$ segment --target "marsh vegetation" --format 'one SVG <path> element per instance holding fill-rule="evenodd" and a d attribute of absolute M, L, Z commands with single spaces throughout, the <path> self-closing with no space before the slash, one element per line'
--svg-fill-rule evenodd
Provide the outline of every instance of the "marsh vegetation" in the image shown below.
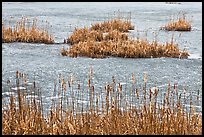
<path fill-rule="evenodd" d="M 64 135 L 69 134 L 92 135 L 112 135 L 116 134 L 125 135 L 129 134 L 142 135 L 165 135 L 169 134 L 176 135 L 187 135 L 202 134 L 202 116 L 198 113 L 195 112 L 193 102 L 191 97 L 189 103 L 190 109 L 188 110 L 184 107 L 180 97 L 187 99 L 186 92 L 189 92 L 184 90 L 183 93 L 178 93 L 177 88 L 178 85 L 174 84 L 173 89 L 169 82 L 167 89 L 162 96 L 161 101 L 158 101 L 158 95 L 160 94 L 160 90 L 156 86 L 153 88 L 147 86 L 147 75 L 144 75 L 144 84 L 142 90 L 134 87 L 135 82 L 134 73 L 131 77 L 132 87 L 131 89 L 124 88 L 122 84 L 113 77 L 111 82 L 106 85 L 101 85 L 105 88 L 100 92 L 96 91 L 95 87 L 92 83 L 92 68 L 90 68 L 89 78 L 87 82 L 87 89 L 81 89 L 82 86 L 73 79 L 65 80 L 63 76 L 59 76 L 57 94 L 58 98 L 50 100 L 52 104 L 48 112 L 43 110 L 43 102 L 40 91 L 35 81 L 30 91 L 26 89 L 20 89 L 19 85 L 26 83 L 26 75 L 23 73 L 16 72 L 17 96 L 10 95 L 10 103 L 4 106 L 5 110 L 2 109 L 2 133 L 5 135 L 11 134 L 20 135 L 25 134 L 29 135 L 33 134 L 54 135 L 62 134 Z M 78 101 L 85 101 L 85 91 L 88 96 L 88 101 L 79 105 Z M 69 98 L 66 93 L 70 89 L 72 93 L 72 99 Z M 27 92 L 32 92 L 31 97 L 27 98 Z M 127 103 L 131 101 L 136 103 Z M 100 96 L 104 93 L 104 97 Z"/>

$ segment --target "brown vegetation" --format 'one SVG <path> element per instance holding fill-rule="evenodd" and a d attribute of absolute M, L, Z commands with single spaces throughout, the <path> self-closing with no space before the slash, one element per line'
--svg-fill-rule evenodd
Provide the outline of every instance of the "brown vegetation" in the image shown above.
<path fill-rule="evenodd" d="M 105 32 L 110 32 L 112 30 L 117 30 L 121 32 L 128 32 L 128 30 L 133 30 L 134 28 L 134 27 L 131 23 L 130 21 L 123 21 L 118 19 L 114 19 L 109 21 L 105 21 L 102 23 L 97 23 L 92 25 L 90 29 L 93 30 L 95 30 Z"/>
<path fill-rule="evenodd" d="M 67 43 L 72 44 L 70 45 L 76 44 L 80 42 L 85 42 L 89 40 L 92 40 L 97 42 L 99 41 L 106 40 L 127 40 L 128 38 L 127 34 L 124 32 L 128 32 L 128 30 L 134 29 L 134 26 L 129 23 L 131 22 L 124 21 L 117 19 L 114 20 L 105 22 L 93 24 L 91 28 L 90 29 L 86 28 L 79 29 L 75 29 L 72 35 L 66 40 L 65 39 L 65 43 Z"/>
<path fill-rule="evenodd" d="M 28 23 L 29 22 L 28 19 L 24 17 L 18 22 L 13 26 L 15 27 L 10 26 L 6 27 L 4 23 L 2 21 L 2 42 L 4 43 L 19 42 L 34 43 L 38 43 L 53 44 L 54 42 L 53 36 L 49 35 L 47 30 L 45 28 L 41 29 L 38 29 L 37 26 L 37 19 L 34 19 L 32 23 L 32 26 L 29 26 Z"/>
<path fill-rule="evenodd" d="M 96 41 L 78 42 L 80 43 L 74 45 L 66 52 L 65 48 L 60 49 L 64 51 L 60 53 L 63 55 L 67 55 L 73 57 L 81 56 L 85 56 L 95 58 L 103 58 L 109 56 L 117 57 L 130 58 L 148 58 L 167 57 L 171 57 L 180 58 L 182 54 L 182 58 L 186 58 L 188 56 L 188 52 L 179 51 L 179 50 L 178 46 L 171 43 L 162 44 L 158 44 L 157 42 L 148 43 L 147 41 L 143 40 L 130 40 L 126 41 L 110 41 L 94 42 Z"/>
<path fill-rule="evenodd" d="M 90 29 L 86 28 L 79 29 L 75 29 L 74 33 L 64 42 L 72 45 L 71 47 L 65 51 L 64 46 L 61 50 L 61 56 L 68 56 L 72 57 L 83 56 L 94 58 L 104 58 L 110 56 L 116 57 L 131 58 L 153 58 L 162 57 L 183 58 L 188 58 L 189 55 L 187 51 L 180 51 L 177 44 L 174 43 L 172 38 L 171 44 L 167 42 L 164 44 L 159 44 L 157 41 L 149 42 L 146 40 L 142 40 L 138 38 L 137 40 L 132 40 L 128 39 L 128 34 L 126 33 L 130 29 L 134 29 L 134 26 L 130 24 L 130 22 L 123 21 L 115 19 L 115 20 L 99 23 L 93 24 Z"/>
<path fill-rule="evenodd" d="M 90 76 L 87 83 L 87 90 L 82 89 L 82 85 L 79 84 L 75 85 L 76 82 L 72 79 L 68 79 L 67 82 L 61 75 L 59 79 L 58 98 L 55 102 L 52 98 L 52 105 L 48 113 L 43 112 L 43 107 L 41 94 L 39 90 L 37 90 L 35 80 L 32 87 L 34 93 L 29 100 L 26 96 L 27 91 L 18 89 L 18 93 L 17 97 L 10 95 L 10 103 L 6 106 L 1 106 L 8 109 L 6 110 L 2 110 L 2 134 L 5 135 L 11 134 L 26 135 L 36 134 L 47 135 L 61 134 L 98 135 L 96 134 L 107 135 L 117 134 L 124 135 L 128 134 L 141 135 L 194 135 L 202 134 L 202 118 L 200 114 L 196 114 L 193 105 L 192 97 L 190 94 L 190 111 L 187 111 L 183 106 L 181 99 L 182 96 L 186 100 L 186 93 L 178 93 L 176 84 L 172 89 L 170 83 L 168 85 L 168 89 L 162 96 L 158 96 L 161 91 L 155 87 L 148 90 L 146 80 L 144 80 L 144 86 L 141 90 L 137 87 L 133 88 L 135 83 L 134 74 L 132 74 L 132 86 L 131 90 L 126 90 L 113 76 L 112 82 L 104 86 L 104 90 L 96 93 L 94 86 L 92 83 L 92 71 L 90 68 Z M 17 81 L 17 87 L 19 87 L 21 79 L 25 79 L 25 74 L 20 75 L 17 71 L 16 75 Z M 83 101 L 85 96 L 89 96 L 88 102 L 80 107 L 77 102 L 79 101 Z M 69 91 L 77 96 L 72 96 L 71 101 L 68 101 L 68 95 L 65 94 Z M 102 91 L 106 95 L 102 98 Z M 39 99 L 34 95 L 38 93 Z M 126 103 L 131 101 L 139 103 Z M 162 99 L 159 102 L 157 98 Z M 60 97 L 62 94 L 63 98 Z M 79 98 L 74 98 L 78 96 Z"/>
<path fill-rule="evenodd" d="M 99 41 L 103 40 L 103 33 L 101 31 L 97 31 L 93 30 L 91 32 L 88 28 L 85 28 L 81 29 L 75 29 L 73 33 L 69 38 L 70 39 L 67 39 L 66 43 L 69 43 L 73 45 L 74 44 L 76 44 L 80 42 L 84 42 L 88 40 L 88 39 L 90 40 Z"/>
<path fill-rule="evenodd" d="M 183 17 L 179 17 L 179 19 L 175 21 L 174 20 L 169 22 L 168 24 L 163 27 L 161 27 L 161 29 L 169 31 L 191 31 L 191 26 L 190 22 L 186 20 L 184 14 Z"/>

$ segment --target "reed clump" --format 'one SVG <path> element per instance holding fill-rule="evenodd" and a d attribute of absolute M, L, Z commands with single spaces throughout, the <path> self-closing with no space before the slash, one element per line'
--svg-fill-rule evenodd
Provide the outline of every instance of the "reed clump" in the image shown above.
<path fill-rule="evenodd" d="M 93 58 L 104 58 L 108 56 L 118 57 L 129 58 L 143 58 L 170 57 L 174 57 L 178 58 L 181 57 L 181 54 L 184 55 L 182 57 L 188 56 L 183 54 L 183 52 L 179 51 L 179 50 L 178 46 L 176 46 L 170 43 L 166 43 L 165 45 L 156 43 L 155 42 L 149 43 L 146 41 L 142 40 L 136 41 L 138 40 L 130 40 L 128 41 L 119 41 L 115 42 L 111 41 L 94 42 L 96 41 L 79 42 L 79 43 L 74 45 L 67 51 L 66 55 L 73 57 L 81 56 L 85 56 Z M 65 54 L 65 51 L 63 47 L 62 49 Z"/>
<path fill-rule="evenodd" d="M 114 20 L 106 21 L 105 21 L 101 23 L 97 23 L 92 25 L 90 29 L 93 30 L 97 30 L 105 32 L 109 32 L 111 30 L 117 30 L 121 32 L 128 32 L 128 30 L 134 30 L 134 26 L 132 25 L 130 21 L 125 21 L 118 19 L 112 19 Z"/>
<path fill-rule="evenodd" d="M 174 43 L 173 40 L 169 43 L 161 44 L 155 40 L 152 42 L 148 42 L 147 39 L 145 40 L 137 38 L 136 40 L 132 40 L 128 38 L 128 33 L 125 33 L 130 29 L 134 29 L 133 25 L 129 24 L 131 22 L 124 22 L 114 19 L 116 20 L 100 23 L 92 24 L 91 28 L 75 29 L 74 33 L 64 42 L 72 45 L 69 49 L 64 49 L 64 46 L 61 50 L 61 56 L 67 56 L 74 57 L 81 56 L 95 58 L 103 58 L 111 56 L 115 57 L 132 58 L 156 58 L 161 57 L 184 58 L 188 58 L 189 55 L 187 50 L 183 51 L 180 51 L 177 44 Z"/>
<path fill-rule="evenodd" d="M 76 44 L 80 42 L 84 42 L 88 40 L 98 41 L 102 41 L 103 39 L 103 33 L 101 31 L 97 31 L 93 30 L 91 31 L 87 28 L 84 28 L 80 29 L 75 29 L 73 33 L 66 41 L 66 43 L 72 44 L 70 45 Z"/>
<path fill-rule="evenodd" d="M 191 26 L 190 22 L 185 19 L 185 15 L 183 13 L 183 16 L 178 18 L 178 20 L 173 20 L 166 24 L 165 26 L 161 27 L 162 30 L 173 31 L 191 31 Z"/>
<path fill-rule="evenodd" d="M 128 38 L 127 34 L 128 30 L 134 29 L 134 26 L 129 23 L 131 22 L 127 21 L 123 21 L 118 19 L 114 19 L 116 20 L 113 20 L 101 23 L 92 24 L 91 28 L 86 28 L 78 29 L 76 28 L 71 36 L 66 40 L 65 39 L 65 43 L 71 44 L 72 45 L 81 42 L 85 42 L 88 40 L 92 40 L 98 42 L 98 41 L 107 40 L 105 41 L 109 40 L 118 39 L 127 40 Z"/>
<path fill-rule="evenodd" d="M 10 95 L 10 100 L 7 106 L 2 106 L 8 110 L 2 110 L 2 134 L 6 135 L 10 134 L 15 135 L 29 135 L 33 134 L 44 135 L 67 135 L 71 134 L 82 135 L 127 135 L 131 134 L 138 135 L 202 135 L 202 117 L 200 114 L 196 114 L 194 109 L 192 95 L 190 95 L 189 105 L 191 110 L 187 110 L 182 101 L 181 98 L 187 99 L 184 93 L 179 93 L 176 84 L 172 88 L 169 82 L 166 92 L 161 92 L 158 88 L 154 87 L 154 89 L 148 87 L 147 80 L 144 80 L 144 85 L 141 90 L 137 87 L 133 89 L 135 82 L 133 73 L 132 76 L 131 89 L 123 87 L 123 85 L 113 77 L 111 82 L 105 85 L 103 91 L 99 92 L 96 91 L 92 81 L 93 78 L 92 73 L 92 68 L 90 68 L 90 75 L 87 84 L 87 89 L 78 83 L 75 82 L 72 78 L 67 80 L 62 77 L 64 76 L 59 76 L 59 85 L 57 98 L 54 102 L 54 98 L 51 99 L 51 106 L 49 110 L 44 112 L 41 94 L 34 81 L 33 87 L 34 93 L 38 92 L 39 99 L 37 96 L 31 94 L 31 99 L 26 98 L 26 91 L 22 91 L 18 88 L 18 95 L 16 96 Z M 79 101 L 84 101 L 87 95 L 89 97 L 88 101 L 79 105 Z M 18 86 L 20 81 L 18 73 L 17 76 Z M 65 93 L 71 92 L 69 95 Z M 69 98 L 71 93 L 71 101 Z M 72 88 L 76 86 L 78 88 Z"/>
<path fill-rule="evenodd" d="M 52 44 L 54 43 L 54 39 L 52 35 L 49 35 L 48 30 L 44 28 L 40 29 L 37 26 L 37 19 L 33 19 L 32 24 L 31 26 L 29 22 L 29 21 L 26 17 L 22 17 L 20 21 L 17 21 L 13 27 L 9 24 L 8 28 L 2 21 L 2 42 L 5 43 L 17 42 L 34 43 L 39 43 Z"/>
<path fill-rule="evenodd" d="M 97 42 L 93 40 L 89 40 L 72 45 L 69 49 L 65 50 L 64 47 L 61 50 L 61 55 L 73 57 L 82 56 L 94 58 L 103 58 L 111 56 L 115 57 L 132 58 L 153 58 L 164 57 L 183 58 L 188 58 L 189 54 L 187 50 L 181 51 L 179 50 L 178 45 L 173 42 L 167 42 L 164 44 L 159 43 L 156 41 L 151 42 L 151 43 L 146 40 L 139 40 L 141 39 L 135 40 L 127 40 L 127 35 L 117 35 L 120 37 L 113 37 L 112 33 L 110 33 L 106 35 L 105 39 L 109 39 L 110 40 L 105 40 L 98 42 Z"/>

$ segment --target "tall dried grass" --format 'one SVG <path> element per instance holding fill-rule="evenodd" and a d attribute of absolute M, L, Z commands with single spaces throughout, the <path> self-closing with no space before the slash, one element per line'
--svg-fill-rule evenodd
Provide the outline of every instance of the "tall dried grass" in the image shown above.
<path fill-rule="evenodd" d="M 22 17 L 20 21 L 15 23 L 14 27 L 10 26 L 10 22 L 8 28 L 2 21 L 2 42 L 5 43 L 17 42 L 34 43 L 39 43 L 52 44 L 54 43 L 54 39 L 52 35 L 49 35 L 48 30 L 45 29 L 47 28 L 38 29 L 37 24 L 37 19 L 33 19 L 32 24 L 33 25 L 29 25 L 29 21 L 26 17 Z M 11 21 L 12 20 L 8 21 L 11 22 Z"/>
<path fill-rule="evenodd" d="M 60 75 L 58 83 L 59 84 L 58 91 L 58 99 L 54 101 L 53 97 L 51 101 L 52 104 L 50 109 L 46 114 L 43 110 L 42 96 L 39 100 L 35 95 L 31 95 L 31 99 L 26 98 L 26 91 L 22 91 L 18 88 L 18 93 L 17 97 L 10 95 L 10 103 L 6 106 L 7 110 L 2 110 L 2 135 L 14 134 L 23 135 L 39 134 L 44 135 L 68 134 L 91 135 L 111 135 L 115 134 L 122 135 L 130 134 L 139 135 L 193 135 L 202 134 L 202 115 L 196 114 L 193 106 L 192 95 L 190 95 L 190 112 L 182 105 L 181 97 L 187 98 L 184 93 L 179 93 L 176 85 L 172 88 L 169 82 L 167 90 L 162 96 L 158 96 L 160 92 L 155 85 L 154 89 L 148 88 L 147 79 L 144 75 L 144 85 L 141 90 L 137 87 L 133 89 L 135 83 L 134 74 L 132 74 L 132 88 L 129 90 L 113 77 L 111 83 L 104 85 L 104 90 L 100 92 L 96 91 L 92 81 L 93 76 L 92 68 L 90 68 L 90 75 L 87 84 L 87 90 L 80 87 L 83 87 L 72 78 L 66 80 Z M 83 101 L 86 93 L 89 98 L 88 103 L 82 103 L 80 108 L 77 102 L 79 101 Z M 34 92 L 41 96 L 40 92 L 37 88 L 35 81 L 32 88 Z M 19 86 L 21 79 L 18 72 L 17 75 L 17 86 Z M 72 99 L 70 101 L 68 96 L 66 93 L 70 90 Z M 106 95 L 102 98 L 102 93 Z M 136 103 L 127 103 L 131 101 Z M 161 101 L 157 101 L 160 97 Z"/>

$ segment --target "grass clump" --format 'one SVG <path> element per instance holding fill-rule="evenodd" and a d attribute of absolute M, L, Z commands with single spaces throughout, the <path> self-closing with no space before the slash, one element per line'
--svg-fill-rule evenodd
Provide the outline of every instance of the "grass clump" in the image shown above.
<path fill-rule="evenodd" d="M 191 110 L 187 110 L 182 101 L 181 98 L 187 100 L 186 93 L 178 93 L 177 85 L 171 86 L 169 82 L 167 90 L 163 94 L 155 85 L 154 89 L 148 87 L 144 75 L 144 84 L 142 89 L 134 86 L 135 83 L 134 74 L 131 75 L 132 83 L 131 88 L 123 87 L 123 85 L 112 76 L 112 82 L 105 84 L 103 91 L 96 91 L 92 81 L 92 70 L 90 67 L 90 75 L 87 84 L 87 89 L 75 81 L 71 78 L 67 80 L 60 76 L 59 81 L 57 98 L 54 102 L 54 95 L 51 101 L 51 106 L 49 110 L 45 112 L 43 108 L 42 96 L 39 90 L 37 90 L 35 81 L 33 84 L 33 88 L 34 95 L 31 94 L 31 98 L 27 98 L 25 93 L 29 91 L 23 91 L 18 88 L 17 92 L 17 96 L 10 95 L 10 100 L 8 104 L 2 106 L 8 110 L 2 110 L 2 134 L 6 135 L 10 134 L 15 135 L 29 135 L 33 134 L 44 135 L 66 135 L 70 134 L 85 135 L 127 135 L 131 134 L 138 135 L 195 135 L 202 134 L 202 118 L 200 114 L 196 114 L 193 106 L 192 95 L 190 95 L 189 105 Z M 17 75 L 17 87 L 19 87 L 21 79 L 19 75 Z M 86 103 L 79 104 L 80 101 L 85 101 L 87 95 L 89 98 Z M 70 94 L 65 94 L 70 91 L 71 95 L 71 101 L 70 98 Z M 36 95 L 38 92 L 38 98 Z"/>
<path fill-rule="evenodd" d="M 129 23 L 131 22 L 127 21 L 124 21 L 117 19 L 109 21 L 108 21 L 101 23 L 92 24 L 91 28 L 89 28 L 75 29 L 72 35 L 66 40 L 65 39 L 65 43 L 72 44 L 70 45 L 76 44 L 80 42 L 85 42 L 88 40 L 92 40 L 97 42 L 100 41 L 105 40 L 105 41 L 109 40 L 118 39 L 127 40 L 127 36 L 126 32 L 131 29 L 134 29 L 134 26 Z"/>
<path fill-rule="evenodd" d="M 72 44 L 70 45 L 76 44 L 80 42 L 84 42 L 88 40 L 98 41 L 102 41 L 103 39 L 103 33 L 101 31 L 97 31 L 93 30 L 91 31 L 87 28 L 84 28 L 80 29 L 75 29 L 73 33 L 66 41 L 66 43 Z"/>
<path fill-rule="evenodd" d="M 183 13 L 183 16 L 178 18 L 178 20 L 175 20 L 171 21 L 163 27 L 161 27 L 161 29 L 169 31 L 191 31 L 191 26 L 190 22 L 185 19 L 185 15 Z"/>
<path fill-rule="evenodd" d="M 114 20 L 106 21 L 105 21 L 101 23 L 97 23 L 92 25 L 90 29 L 93 30 L 97 30 L 105 32 L 109 32 L 111 30 L 117 30 L 121 32 L 128 32 L 128 30 L 134 30 L 134 26 L 132 25 L 130 21 L 125 21 L 118 19 L 112 19 Z"/>
<path fill-rule="evenodd" d="M 2 22 L 2 42 L 5 43 L 17 42 L 34 43 L 38 43 L 53 44 L 54 42 L 54 40 L 53 36 L 49 35 L 48 30 L 44 29 L 46 28 L 40 29 L 38 29 L 37 26 L 37 19 L 33 19 L 32 24 L 31 26 L 29 20 L 25 17 L 23 17 L 20 21 L 15 23 L 14 27 L 10 26 L 10 24 L 10 22 L 8 27 Z"/>
<path fill-rule="evenodd" d="M 67 55 L 72 57 L 83 56 L 94 58 L 104 58 L 108 56 L 118 57 L 129 58 L 147 58 L 168 57 L 174 57 L 179 58 L 188 56 L 188 53 L 186 52 L 181 52 L 178 47 L 178 46 L 171 43 L 161 44 L 155 43 L 157 42 L 148 43 L 147 41 L 143 40 L 133 40 L 125 41 L 119 40 L 121 41 L 110 41 L 94 42 L 96 41 L 78 42 L 80 43 L 74 45 L 68 50 L 66 51 L 63 47 L 61 53 L 62 55 Z M 186 53 L 187 55 L 182 54 Z"/>
<path fill-rule="evenodd" d="M 128 38 L 128 30 L 135 28 L 129 21 L 123 21 L 119 19 L 113 19 L 113 20 L 100 23 L 93 24 L 90 28 L 75 29 L 72 35 L 67 38 L 69 39 L 64 40 L 66 44 L 71 44 L 71 47 L 68 49 L 64 49 L 64 46 L 61 50 L 61 56 L 67 56 L 74 57 L 81 56 L 95 58 L 103 58 L 111 56 L 115 57 L 132 58 L 155 58 L 161 57 L 184 58 L 188 58 L 189 54 L 188 51 L 180 51 L 177 44 L 174 43 L 172 38 L 171 43 L 166 42 L 165 44 L 161 44 L 155 40 L 156 41 L 150 42 L 137 38 L 137 40 L 132 40 Z"/>

